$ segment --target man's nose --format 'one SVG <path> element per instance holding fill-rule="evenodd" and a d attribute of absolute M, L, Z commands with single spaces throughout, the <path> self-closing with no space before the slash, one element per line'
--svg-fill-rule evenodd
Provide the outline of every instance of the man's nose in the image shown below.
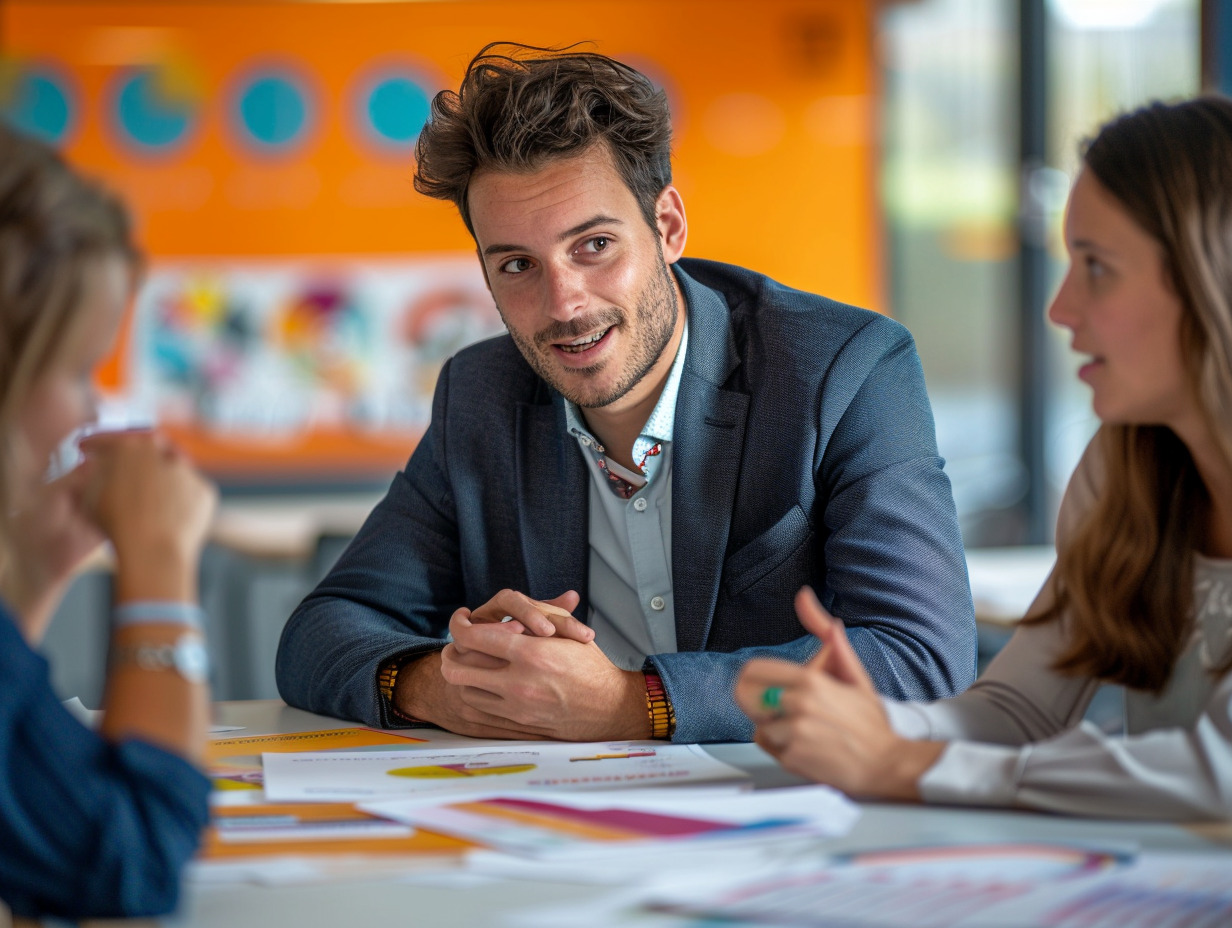
<path fill-rule="evenodd" d="M 547 275 L 548 286 L 546 296 L 548 304 L 547 309 L 550 316 L 561 321 L 571 319 L 584 309 L 587 303 L 587 297 L 583 284 L 583 275 L 577 269 L 567 266 L 556 265 L 549 268 Z"/>

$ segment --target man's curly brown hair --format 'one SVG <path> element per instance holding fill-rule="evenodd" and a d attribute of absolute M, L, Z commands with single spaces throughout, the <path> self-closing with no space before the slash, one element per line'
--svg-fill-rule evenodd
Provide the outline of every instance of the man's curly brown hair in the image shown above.
<path fill-rule="evenodd" d="M 597 143 L 606 144 L 621 176 L 652 228 L 656 225 L 655 206 L 659 194 L 671 181 L 670 149 L 671 135 L 670 115 L 665 92 L 634 68 L 598 53 L 575 50 L 576 46 L 557 49 L 506 43 L 490 43 L 471 60 L 459 91 L 441 91 L 432 100 L 431 115 L 417 141 L 415 188 L 426 196 L 453 201 L 468 229 L 474 234 L 467 201 L 469 182 L 478 171 L 531 172 L 553 160 L 581 154 Z"/>

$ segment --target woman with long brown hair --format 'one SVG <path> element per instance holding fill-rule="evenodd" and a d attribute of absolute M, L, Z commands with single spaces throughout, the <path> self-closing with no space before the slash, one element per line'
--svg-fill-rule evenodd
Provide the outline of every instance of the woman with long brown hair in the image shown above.
<path fill-rule="evenodd" d="M 192 855 L 208 814 L 209 780 L 193 766 L 203 753 L 208 706 L 200 610 L 196 603 L 197 564 L 215 499 L 213 491 L 166 441 L 150 431 L 97 435 L 81 443 L 85 463 L 54 480 L 48 466 L 63 441 L 95 418 L 93 370 L 110 349 L 134 286 L 139 263 L 124 210 L 115 200 L 74 173 L 52 150 L 0 124 L 0 898 L 16 916 L 65 918 L 162 914 L 176 905 L 181 865 Z M 51 690 L 47 662 L 34 651 L 76 566 L 106 539 L 115 553 L 115 595 L 102 731 L 92 732 L 69 715 Z"/>
<path fill-rule="evenodd" d="M 1070 481 L 1057 522 L 1057 566 L 1009 643 L 966 694 L 927 705 L 879 700 L 837 622 L 806 589 L 796 600 L 801 619 L 823 640 L 822 651 L 806 668 L 759 660 L 748 665 L 737 685 L 737 701 L 757 723 L 757 742 L 798 773 L 866 797 L 1024 807 L 1087 815 L 1185 819 L 1232 818 L 1232 370 L 1232 102 L 1214 96 L 1171 105 L 1154 104 L 1111 121 L 1086 147 L 1066 215 L 1065 238 L 1072 263 L 1048 314 L 1072 334 L 1072 348 L 1090 359 L 1079 370 L 1102 424 Z M 1101 682 L 1124 686 L 1125 735 L 1109 736 L 1080 720 Z"/>

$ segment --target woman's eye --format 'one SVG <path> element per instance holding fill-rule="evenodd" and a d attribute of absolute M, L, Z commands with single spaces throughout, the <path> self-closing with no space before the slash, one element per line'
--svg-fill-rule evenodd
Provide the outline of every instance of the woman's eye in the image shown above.
<path fill-rule="evenodd" d="M 502 264 L 499 268 L 501 272 L 511 274 L 519 274 L 529 269 L 531 263 L 528 258 L 520 257 L 510 259 Z"/>
<path fill-rule="evenodd" d="M 1100 260 L 1094 257 L 1088 256 L 1086 259 L 1086 267 L 1089 276 L 1094 278 L 1103 277 L 1106 273 L 1106 268 Z"/>

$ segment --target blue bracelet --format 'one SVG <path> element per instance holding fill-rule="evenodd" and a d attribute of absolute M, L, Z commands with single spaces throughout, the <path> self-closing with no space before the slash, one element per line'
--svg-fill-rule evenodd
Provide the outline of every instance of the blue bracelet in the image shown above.
<path fill-rule="evenodd" d="M 115 629 L 141 624 L 168 624 L 188 626 L 199 631 L 203 628 L 205 613 L 196 603 L 176 601 L 143 600 L 128 602 L 117 606 L 113 613 L 112 624 Z"/>

